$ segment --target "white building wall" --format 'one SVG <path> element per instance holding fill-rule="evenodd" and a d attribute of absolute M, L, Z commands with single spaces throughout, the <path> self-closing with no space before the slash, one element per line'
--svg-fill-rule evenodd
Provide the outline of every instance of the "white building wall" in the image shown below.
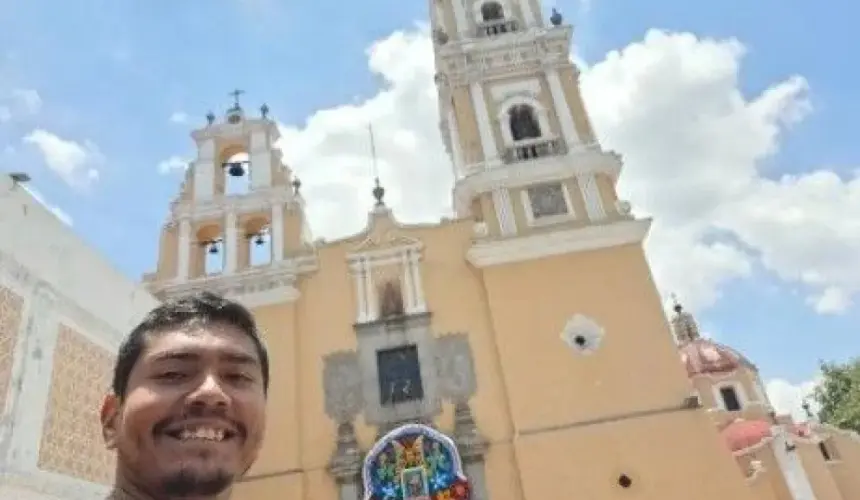
<path fill-rule="evenodd" d="M 48 397 L 57 336 L 61 322 L 86 336 L 87 340 L 113 354 L 124 336 L 150 310 L 158 304 L 157 300 L 136 282 L 121 274 L 20 185 L 15 185 L 7 175 L 0 175 L 0 285 L 24 299 L 22 319 L 15 346 L 11 377 L 4 408 L 0 410 L 0 499 L 7 497 L 6 488 L 31 488 L 25 485 L 43 484 L 43 491 L 80 491 L 74 498 L 97 498 L 104 493 L 104 488 L 85 482 L 40 471 L 37 466 L 38 454 Z M 49 495 L 33 498 L 53 498 Z"/>

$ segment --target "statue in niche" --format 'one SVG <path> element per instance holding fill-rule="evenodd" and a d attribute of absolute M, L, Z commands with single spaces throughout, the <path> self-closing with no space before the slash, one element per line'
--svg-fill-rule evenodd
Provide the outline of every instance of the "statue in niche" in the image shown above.
<path fill-rule="evenodd" d="M 392 281 L 389 281 L 382 286 L 380 295 L 381 299 L 380 304 L 380 318 L 387 319 L 402 316 L 405 314 L 403 299 L 399 284 Z"/>

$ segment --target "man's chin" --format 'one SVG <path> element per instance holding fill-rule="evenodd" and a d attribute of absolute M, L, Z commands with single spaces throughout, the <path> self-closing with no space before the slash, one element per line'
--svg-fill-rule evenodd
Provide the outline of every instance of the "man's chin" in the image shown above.
<path fill-rule="evenodd" d="M 181 468 L 167 475 L 162 482 L 162 490 L 166 495 L 179 497 L 210 496 L 215 496 L 225 491 L 232 485 L 235 475 L 224 468 L 218 468 L 210 466 L 195 466 L 195 464 L 184 464 Z"/>

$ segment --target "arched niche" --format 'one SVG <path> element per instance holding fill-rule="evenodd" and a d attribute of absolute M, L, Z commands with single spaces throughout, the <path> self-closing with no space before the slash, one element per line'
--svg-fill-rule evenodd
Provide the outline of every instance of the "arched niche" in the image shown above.
<path fill-rule="evenodd" d="M 227 195 L 239 195 L 244 194 L 250 191 L 250 158 L 247 145 L 238 142 L 225 145 L 221 148 L 217 158 L 216 193 Z M 242 170 L 242 176 L 236 176 L 231 174 L 231 168 L 237 168 Z"/>
<path fill-rule="evenodd" d="M 516 95 L 508 98 L 500 104 L 497 118 L 501 131 L 504 143 L 508 146 L 513 146 L 520 142 L 515 139 L 511 121 L 512 116 L 512 112 L 523 107 L 530 109 L 533 117 L 536 121 L 540 132 L 538 138 L 547 138 L 551 136 L 549 117 L 546 108 L 534 97 L 522 95 Z M 536 138 L 526 137 L 520 141 L 532 141 Z"/>
<path fill-rule="evenodd" d="M 242 225 L 242 230 L 245 237 L 246 247 L 246 258 L 241 259 L 251 266 L 257 266 L 266 265 L 272 262 L 273 255 L 272 250 L 271 227 L 270 218 L 262 216 L 254 216 L 245 220 Z"/>
<path fill-rule="evenodd" d="M 223 231 L 223 227 L 217 224 L 206 224 L 197 229 L 195 239 L 196 245 L 192 250 L 195 255 L 195 275 L 200 276 L 213 275 L 222 273 L 226 262 L 225 257 L 226 253 L 225 242 Z"/>

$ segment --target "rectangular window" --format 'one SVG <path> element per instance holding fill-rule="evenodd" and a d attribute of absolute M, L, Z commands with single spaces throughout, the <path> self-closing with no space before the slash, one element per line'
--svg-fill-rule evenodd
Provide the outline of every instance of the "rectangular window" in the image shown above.
<path fill-rule="evenodd" d="M 381 405 L 386 406 L 423 399 L 424 395 L 417 346 L 410 345 L 389 349 L 377 351 L 377 364 Z"/>
<path fill-rule="evenodd" d="M 719 390 L 724 403 L 725 409 L 728 411 L 739 411 L 741 408 L 741 404 L 738 395 L 736 391 L 733 387 L 723 387 Z"/>

